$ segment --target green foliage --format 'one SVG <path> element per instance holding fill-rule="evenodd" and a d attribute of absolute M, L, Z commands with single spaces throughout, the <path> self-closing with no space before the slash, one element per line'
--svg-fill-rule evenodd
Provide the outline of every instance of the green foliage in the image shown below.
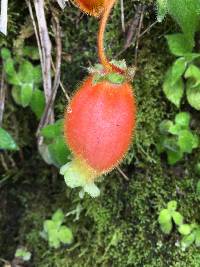
<path fill-rule="evenodd" d="M 177 162 L 182 159 L 185 153 L 192 153 L 193 149 L 197 148 L 199 144 L 199 139 L 197 135 L 193 133 L 190 129 L 190 114 L 186 112 L 181 112 L 176 115 L 175 119 L 175 123 L 169 120 L 165 120 L 161 122 L 159 129 L 160 133 L 160 139 L 157 145 L 157 149 L 159 153 L 167 152 L 168 163 L 173 165 Z"/>
<path fill-rule="evenodd" d="M 199 67 L 195 65 L 195 61 L 200 55 L 196 53 L 193 53 L 194 44 L 194 36 L 196 32 L 200 30 L 200 0 L 190 0 L 192 1 L 182 0 L 178 1 L 174 0 L 157 0 L 158 12 L 158 21 L 162 21 L 167 12 L 168 12 L 179 25 L 181 28 L 183 33 L 179 33 L 168 35 L 166 36 L 169 48 L 171 53 L 176 56 L 179 57 L 168 70 L 163 84 L 163 90 L 168 100 L 172 102 L 175 106 L 179 108 L 184 94 L 185 86 L 186 88 L 186 94 L 188 102 L 194 109 L 200 110 L 200 87 L 199 83 L 200 79 L 199 73 L 200 73 Z M 185 84 L 184 77 L 186 80 L 186 87 Z"/>
<path fill-rule="evenodd" d="M 41 84 L 42 81 L 41 68 L 40 66 L 33 66 L 29 60 L 22 58 L 19 63 L 16 59 L 11 57 L 11 54 L 9 50 L 4 47 L 1 51 L 2 59 L 3 57 L 4 66 L 7 77 L 8 82 L 12 87 L 12 95 L 16 103 L 21 106 L 25 108 L 25 107 L 30 106 L 32 110 L 36 115 L 38 119 L 41 117 L 45 107 L 45 101 L 43 92 L 38 88 Z"/>
<path fill-rule="evenodd" d="M 17 145 L 9 133 L 2 128 L 0 126 L 0 149 L 13 150 L 17 150 L 19 149 Z"/>
<path fill-rule="evenodd" d="M 192 43 L 194 36 L 195 32 L 198 30 L 200 19 L 200 13 L 199 15 L 200 7 L 200 1 L 198 0 L 178 0 L 180 1 L 174 0 L 157 0 L 158 14 L 157 20 L 161 22 L 164 18 L 167 13 L 173 17 L 173 18 L 179 25 L 185 35 L 191 42 Z"/>
<path fill-rule="evenodd" d="M 162 232 L 166 234 L 170 234 L 172 230 L 173 226 L 173 223 L 177 226 L 178 230 L 182 237 L 181 242 L 181 246 L 182 250 L 184 250 L 190 246 L 191 246 L 194 242 L 196 246 L 200 246 L 200 225 L 199 225 L 195 223 L 187 224 L 183 223 L 184 219 L 180 212 L 176 211 L 177 207 L 177 202 L 175 201 L 171 201 L 167 204 L 167 208 L 160 211 L 158 219 Z"/>
<path fill-rule="evenodd" d="M 63 120 L 59 120 L 52 124 L 44 127 L 41 131 L 41 135 L 45 138 L 45 142 L 44 143 L 40 148 L 40 153 L 45 161 L 49 164 L 52 164 L 58 167 L 59 167 L 66 163 L 70 160 L 71 156 L 70 152 L 66 145 L 64 138 L 63 127 Z"/>
<path fill-rule="evenodd" d="M 52 218 L 48 220 L 45 220 L 43 226 L 43 231 L 41 234 L 41 236 L 47 240 L 49 244 L 49 246 L 55 248 L 55 249 L 59 248 L 62 244 L 71 244 L 73 240 L 73 235 L 71 229 L 63 225 L 62 225 L 64 221 L 64 216 L 65 218 L 63 211 L 60 209 L 58 209 L 52 216 Z"/>
<path fill-rule="evenodd" d="M 30 261 L 31 257 L 31 253 L 26 249 L 28 248 L 25 248 L 21 247 L 23 248 L 18 248 L 15 253 L 15 257 L 18 258 L 22 259 L 24 261 Z"/>

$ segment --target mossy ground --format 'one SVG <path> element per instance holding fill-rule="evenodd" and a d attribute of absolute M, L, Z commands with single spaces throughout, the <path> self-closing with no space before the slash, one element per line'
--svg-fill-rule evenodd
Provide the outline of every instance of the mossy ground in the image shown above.
<path fill-rule="evenodd" d="M 58 170 L 45 164 L 38 154 L 36 146 L 36 139 L 33 134 L 38 124 L 29 110 L 17 107 L 9 96 L 7 100 L 4 121 L 8 128 L 12 129 L 22 149 L 21 153 L 4 155 L 9 170 L 5 171 L 2 165 L 2 177 L 5 181 L 0 180 L 1 191 L 0 214 L 0 258 L 11 260 L 18 245 L 24 245 L 33 253 L 30 266 L 43 267 L 88 267 L 103 266 L 124 267 L 128 266 L 139 267 L 200 267 L 200 249 L 192 246 L 184 252 L 175 245 L 180 237 L 175 230 L 167 236 L 160 231 L 157 219 L 159 210 L 163 208 L 169 200 L 176 200 L 182 213 L 188 222 L 194 221 L 199 222 L 200 218 L 199 198 L 195 193 L 196 184 L 199 178 L 194 172 L 194 165 L 197 161 L 199 156 L 199 150 L 179 163 L 174 167 L 169 167 L 165 157 L 160 158 L 155 147 L 158 136 L 158 125 L 164 119 L 168 118 L 173 119 L 177 111 L 165 98 L 162 91 L 162 81 L 167 67 L 171 62 L 164 36 L 166 32 L 176 31 L 175 25 L 167 22 L 157 25 L 140 40 L 138 73 L 133 83 L 138 105 L 137 128 L 134 139 L 134 144 L 121 167 L 130 179 L 126 181 L 116 170 L 106 177 L 99 185 L 101 189 L 101 196 L 95 200 L 87 196 L 81 201 L 78 196 L 78 191 L 66 188 L 63 178 L 58 175 Z M 63 48 L 62 79 L 70 94 L 87 73 L 86 67 L 96 63 L 96 37 L 97 23 L 95 19 L 80 15 L 74 7 L 67 7 L 62 16 L 61 21 L 63 36 Z M 71 246 L 55 250 L 49 248 L 47 244 L 40 236 L 44 220 L 52 215 L 56 209 L 62 208 L 65 213 L 75 209 L 79 203 L 82 207 L 79 220 L 74 221 L 75 216 L 71 215 L 66 218 L 65 224 L 73 229 L 74 241 Z M 118 4 L 108 25 L 107 42 L 107 48 L 110 55 L 119 52 L 123 45 L 124 37 L 121 31 L 120 18 L 120 9 Z M 151 1 L 144 1 L 147 5 L 144 24 L 144 29 L 155 20 L 155 8 Z M 125 0 L 126 23 L 134 17 L 134 5 L 143 1 L 131 1 Z M 61 119 L 66 101 L 60 91 L 55 108 L 57 117 Z M 122 56 L 127 59 L 128 64 L 134 64 L 134 46 L 131 46 Z M 193 115 L 194 124 L 198 124 L 198 116 Z M 13 11 L 14 22 L 20 21 Z M 9 156 L 17 163 L 10 162 Z M 15 119 L 10 115 L 14 113 Z"/>

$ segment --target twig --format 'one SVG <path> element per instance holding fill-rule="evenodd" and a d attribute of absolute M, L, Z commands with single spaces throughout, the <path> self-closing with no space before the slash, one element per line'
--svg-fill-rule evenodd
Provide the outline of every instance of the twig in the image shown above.
<path fill-rule="evenodd" d="M 129 181 L 130 180 L 128 176 L 122 171 L 120 167 L 118 167 L 116 168 L 121 175 L 122 175 L 125 180 Z"/>
<path fill-rule="evenodd" d="M 26 0 L 26 3 L 28 7 L 30 15 L 34 29 L 35 34 L 38 47 L 40 59 L 41 66 L 42 68 L 42 73 L 44 69 L 44 64 L 43 60 L 42 51 L 41 44 L 38 31 L 34 17 L 32 7 L 30 1 L 31 0 Z M 43 75 L 44 77 L 44 72 Z"/>
<path fill-rule="evenodd" d="M 5 81 L 5 72 L 3 68 L 2 73 L 1 80 L 0 95 L 0 127 L 1 127 L 3 119 L 4 110 L 5 104 L 6 86 Z"/>
<path fill-rule="evenodd" d="M 55 34 L 56 46 L 56 67 L 54 67 L 55 72 L 55 76 L 53 86 L 51 95 L 47 104 L 45 108 L 45 110 L 39 124 L 36 135 L 39 136 L 40 130 L 48 121 L 48 119 L 50 115 L 51 110 L 53 110 L 53 106 L 58 88 L 60 83 L 61 63 L 62 48 L 61 35 L 61 28 L 60 26 L 58 17 L 52 11 L 53 17 L 53 29 Z M 52 63 L 54 62 L 51 59 Z"/>
<path fill-rule="evenodd" d="M 141 13 L 141 6 L 137 7 L 134 17 L 131 22 L 128 30 L 124 46 L 122 50 L 115 56 L 118 57 L 128 49 L 134 41 L 135 38 L 136 40 L 136 32 L 139 24 Z"/>
<path fill-rule="evenodd" d="M 159 22 L 157 21 L 154 22 L 141 33 L 139 37 L 140 39 L 145 33 L 146 35 L 146 31 L 147 32 Z"/>
<path fill-rule="evenodd" d="M 51 43 L 48 31 L 46 19 L 44 9 L 44 0 L 34 0 L 34 5 L 38 24 L 40 41 L 41 43 L 42 52 L 43 64 L 43 85 L 45 94 L 46 104 L 50 101 L 52 93 L 51 69 Z M 54 115 L 53 110 L 51 110 L 50 115 L 47 119 L 47 123 L 53 123 L 54 121 Z"/>
<path fill-rule="evenodd" d="M 124 1 L 122 0 L 120 0 L 121 8 L 121 17 L 122 31 L 125 32 L 125 28 L 124 15 Z"/>
<path fill-rule="evenodd" d="M 70 98 L 64 87 L 64 86 L 61 80 L 60 80 L 59 84 L 62 90 L 64 95 L 65 95 L 65 99 L 66 98 L 68 102 L 70 102 Z M 52 63 L 52 68 L 55 74 L 56 70 L 56 69 L 52 60 L 51 65 Z"/>
<path fill-rule="evenodd" d="M 135 52 L 135 66 L 137 66 L 138 53 L 139 43 L 141 30 L 144 16 L 145 7 L 143 4 L 142 8 L 141 13 L 139 24 L 139 25 L 137 33 L 136 41 Z"/>
<path fill-rule="evenodd" d="M 8 0 L 1 0 L 1 9 L 0 24 L 0 32 L 1 32 L 5 35 L 7 35 L 7 30 L 8 14 L 7 16 L 8 8 Z"/>

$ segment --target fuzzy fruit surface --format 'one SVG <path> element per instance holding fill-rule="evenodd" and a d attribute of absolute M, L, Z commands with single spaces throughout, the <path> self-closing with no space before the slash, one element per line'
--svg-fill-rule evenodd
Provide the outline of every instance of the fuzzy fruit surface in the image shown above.
<path fill-rule="evenodd" d="M 114 84 L 105 80 L 97 83 L 93 83 L 93 76 L 91 75 L 82 84 L 72 99 L 65 114 L 64 131 L 66 140 L 75 157 L 83 158 L 87 163 L 87 164 L 100 173 L 104 173 L 115 167 L 123 158 L 128 149 L 132 139 L 133 131 L 135 127 L 136 108 L 135 99 L 133 94 L 131 85 L 127 82 L 120 84 Z"/>
<path fill-rule="evenodd" d="M 96 17 L 100 16 L 104 9 L 104 7 L 106 0 L 74 0 L 74 1 L 82 11 L 88 14 Z"/>

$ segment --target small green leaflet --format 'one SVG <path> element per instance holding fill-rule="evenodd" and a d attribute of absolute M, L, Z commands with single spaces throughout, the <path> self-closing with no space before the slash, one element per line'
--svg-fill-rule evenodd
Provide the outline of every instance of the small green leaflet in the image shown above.
<path fill-rule="evenodd" d="M 17 145 L 9 133 L 2 128 L 0 126 L 0 149 L 13 150 L 17 150 L 19 149 Z"/>

